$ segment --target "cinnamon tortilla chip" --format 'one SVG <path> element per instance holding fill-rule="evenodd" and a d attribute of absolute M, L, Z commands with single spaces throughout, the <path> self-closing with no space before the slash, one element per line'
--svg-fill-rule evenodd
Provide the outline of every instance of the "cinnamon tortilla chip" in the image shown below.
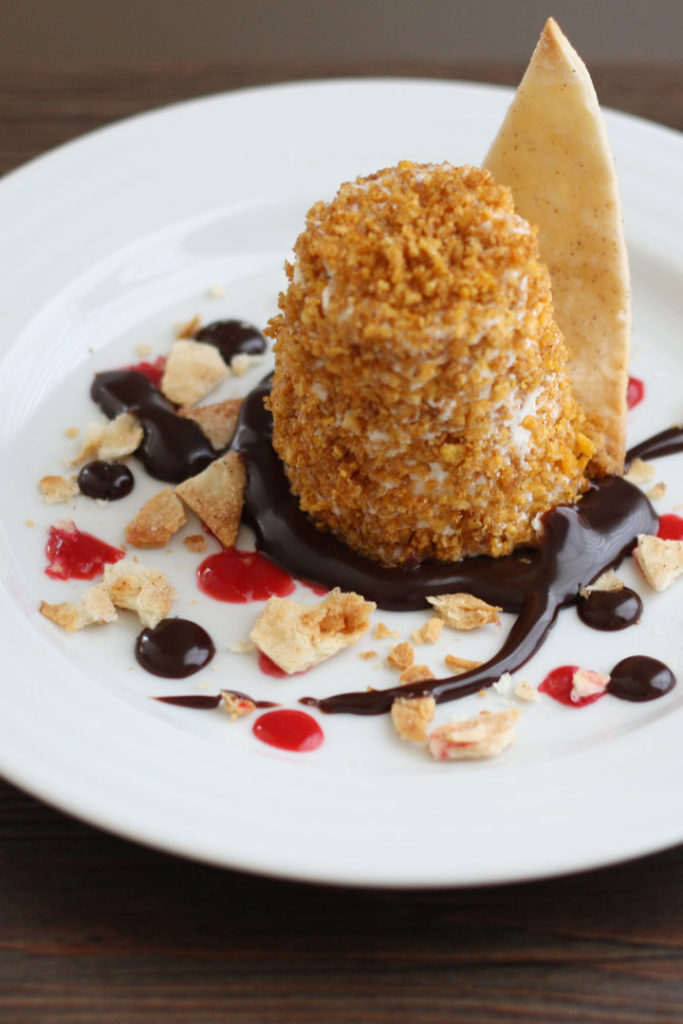
<path fill-rule="evenodd" d="M 483 164 L 499 182 L 510 186 L 519 213 L 537 227 L 541 255 L 550 270 L 556 319 L 570 351 L 570 372 L 576 397 L 587 417 L 586 432 L 597 447 L 590 469 L 595 475 L 623 471 L 626 427 L 626 398 L 631 317 L 629 272 L 616 173 L 595 91 L 588 71 L 553 19 L 548 20 L 510 108 Z"/>

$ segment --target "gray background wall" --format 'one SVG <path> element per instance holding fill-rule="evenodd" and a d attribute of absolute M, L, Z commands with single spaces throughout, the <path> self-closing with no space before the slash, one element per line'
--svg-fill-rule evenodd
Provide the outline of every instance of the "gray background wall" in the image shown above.
<path fill-rule="evenodd" d="M 554 15 L 587 62 L 610 63 L 629 61 L 680 63 L 683 58 L 683 0 L 0 0 L 0 61 L 5 68 L 28 60 L 72 66 L 190 59 L 235 64 L 321 65 L 327 60 L 337 69 L 347 62 L 373 60 L 386 63 L 402 59 L 418 65 L 484 60 L 525 61 L 547 15 Z"/>

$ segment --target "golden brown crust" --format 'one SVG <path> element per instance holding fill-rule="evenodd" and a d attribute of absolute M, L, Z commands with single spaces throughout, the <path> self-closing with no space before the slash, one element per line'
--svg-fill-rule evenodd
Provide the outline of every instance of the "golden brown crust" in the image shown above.
<path fill-rule="evenodd" d="M 295 246 L 296 264 L 288 267 L 289 286 L 266 333 L 275 339 L 276 367 L 271 398 L 275 427 L 273 440 L 301 506 L 319 525 L 332 529 L 357 550 L 388 564 L 429 557 L 451 560 L 479 552 L 501 555 L 534 539 L 533 518 L 558 502 L 573 500 L 585 485 L 583 469 L 593 450 L 580 433 L 581 419 L 567 378 L 565 349 L 553 318 L 548 273 L 539 260 L 534 232 L 514 211 L 509 190 L 496 185 L 487 171 L 446 166 L 404 164 L 342 186 L 332 204 L 316 203 Z"/>

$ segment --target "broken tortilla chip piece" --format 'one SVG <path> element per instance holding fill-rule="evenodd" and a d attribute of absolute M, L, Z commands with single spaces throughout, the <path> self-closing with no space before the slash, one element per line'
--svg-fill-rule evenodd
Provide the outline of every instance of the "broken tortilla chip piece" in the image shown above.
<path fill-rule="evenodd" d="M 336 588 L 315 606 L 305 605 L 288 598 L 270 597 L 249 635 L 250 640 L 277 665 L 288 674 L 304 671 L 325 660 L 359 640 L 370 627 L 370 616 L 377 606 L 354 593 L 345 593 Z"/>

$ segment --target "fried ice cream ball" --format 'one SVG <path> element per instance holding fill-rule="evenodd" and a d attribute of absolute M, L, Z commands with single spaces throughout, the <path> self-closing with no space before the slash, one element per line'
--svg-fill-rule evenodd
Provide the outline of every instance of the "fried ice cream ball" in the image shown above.
<path fill-rule="evenodd" d="M 357 551 L 388 566 L 427 559 L 454 560 L 477 554 L 505 555 L 517 546 L 536 541 L 535 518 L 558 503 L 574 501 L 587 484 L 584 469 L 594 449 L 582 433 L 582 415 L 572 395 L 564 341 L 554 321 L 549 275 L 539 258 L 535 230 L 514 211 L 510 190 L 496 184 L 488 172 L 474 168 L 406 163 L 342 185 L 332 202 L 314 204 L 294 248 L 295 260 L 286 267 L 289 284 L 266 331 L 275 341 L 276 362 L 270 402 L 274 423 L 273 443 L 301 507 L 319 527 L 331 530 Z"/>

